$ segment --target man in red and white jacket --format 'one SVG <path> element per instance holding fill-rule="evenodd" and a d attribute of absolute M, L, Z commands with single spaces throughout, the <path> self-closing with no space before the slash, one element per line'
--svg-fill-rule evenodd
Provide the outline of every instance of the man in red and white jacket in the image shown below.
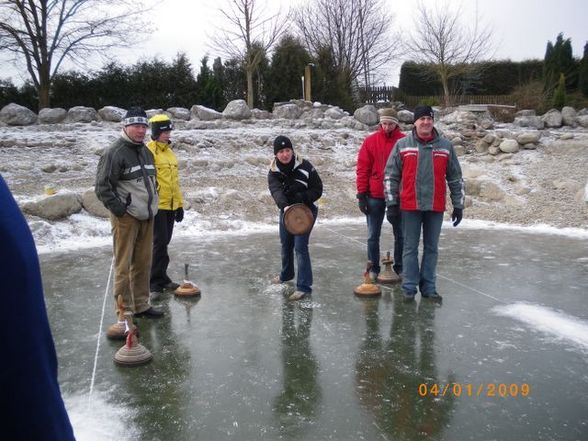
<path fill-rule="evenodd" d="M 400 130 L 396 112 L 392 107 L 379 110 L 380 124 L 378 131 L 368 136 L 364 141 L 358 153 L 356 173 L 357 198 L 360 211 L 366 215 L 368 230 L 368 244 L 367 248 L 368 260 L 372 262 L 371 272 L 370 276 L 375 279 L 380 271 L 380 234 L 386 208 L 384 190 L 384 170 L 388 159 L 396 142 L 405 136 Z M 394 238 L 394 260 L 393 269 L 399 276 L 402 272 L 402 243 L 401 218 L 400 215 L 388 219 L 392 225 Z"/>
<path fill-rule="evenodd" d="M 418 288 L 423 298 L 428 298 L 438 301 L 442 299 L 436 289 L 436 270 L 438 255 L 438 245 L 446 202 L 446 189 L 448 185 L 453 207 L 452 220 L 455 227 L 462 221 L 465 193 L 460 165 L 451 142 L 439 134 L 433 125 L 433 109 L 429 106 L 416 106 L 414 114 L 414 128 L 411 134 L 398 142 L 386 165 L 384 186 L 386 194 L 387 216 L 393 218 L 401 212 L 403 229 L 403 276 L 402 291 L 406 300 L 413 300 Z M 419 269 L 418 252 L 421 228 L 423 232 L 423 254 L 421 267 Z"/>

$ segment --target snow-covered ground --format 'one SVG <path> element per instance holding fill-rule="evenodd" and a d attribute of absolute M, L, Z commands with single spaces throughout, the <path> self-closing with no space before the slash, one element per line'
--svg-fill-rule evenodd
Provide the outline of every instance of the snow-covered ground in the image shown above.
<path fill-rule="evenodd" d="M 183 191 L 187 208 L 185 221 L 176 228 L 176 237 L 221 234 L 246 234 L 276 228 L 277 210 L 267 190 L 267 171 L 273 152 L 271 143 L 274 137 L 283 133 L 291 138 L 296 152 L 306 157 L 315 165 L 324 183 L 324 194 L 320 202 L 319 223 L 363 223 L 355 201 L 355 162 L 358 149 L 368 132 L 346 128 L 322 129 L 294 126 L 291 121 L 279 120 L 246 124 L 234 123 L 235 127 L 209 130 L 188 130 L 179 123 L 173 137 L 180 162 Z M 588 207 L 577 195 L 588 177 L 588 135 L 584 130 L 545 131 L 538 149 L 496 156 L 473 153 L 470 147 L 460 158 L 467 185 L 472 176 L 483 184 L 490 183 L 504 192 L 505 197 L 497 198 L 492 194 L 469 196 L 462 228 L 513 228 L 569 235 L 585 239 L 588 235 Z M 116 123 L 97 122 L 90 124 L 63 124 L 22 127 L 0 127 L 0 172 L 20 204 L 44 197 L 45 186 L 52 186 L 59 192 L 82 193 L 93 188 L 95 172 L 100 152 L 118 136 L 121 127 Z M 49 221 L 33 216 L 27 216 L 40 253 L 110 244 L 110 226 L 107 219 L 95 217 L 83 210 L 62 221 Z M 560 134 L 572 131 L 573 139 L 561 140 Z M 502 125 L 499 130 L 523 130 Z"/>

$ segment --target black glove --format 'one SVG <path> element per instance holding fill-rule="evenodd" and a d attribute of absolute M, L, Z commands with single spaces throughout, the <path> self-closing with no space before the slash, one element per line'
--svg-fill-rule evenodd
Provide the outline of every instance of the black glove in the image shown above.
<path fill-rule="evenodd" d="M 358 202 L 358 206 L 361 212 L 366 215 L 369 213 L 367 201 L 368 197 L 366 193 L 358 193 L 357 196 Z"/>
<path fill-rule="evenodd" d="M 454 208 L 451 217 L 452 222 L 454 227 L 458 226 L 461 221 L 463 217 L 463 209 L 459 208 Z"/>
<path fill-rule="evenodd" d="M 298 192 L 297 194 L 296 192 L 292 198 L 292 199 L 294 203 L 301 203 L 306 204 L 307 202 L 307 198 L 306 193 L 302 192 Z"/>
<path fill-rule="evenodd" d="M 181 223 L 184 217 L 184 211 L 182 207 L 179 207 L 175 212 L 175 221 L 179 223 L 180 221 Z"/>
<path fill-rule="evenodd" d="M 386 217 L 388 221 L 390 224 L 394 224 L 397 220 L 400 215 L 400 209 L 399 205 L 391 205 L 387 207 L 386 213 Z"/>

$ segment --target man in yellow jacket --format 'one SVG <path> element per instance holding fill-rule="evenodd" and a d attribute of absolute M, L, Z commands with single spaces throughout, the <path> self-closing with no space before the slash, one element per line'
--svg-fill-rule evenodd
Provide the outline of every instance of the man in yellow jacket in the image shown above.
<path fill-rule="evenodd" d="M 151 141 L 146 145 L 153 155 L 157 174 L 157 188 L 159 196 L 159 209 L 154 221 L 153 252 L 150 281 L 151 300 L 157 300 L 162 294 L 164 290 L 175 290 L 179 285 L 171 280 L 167 273 L 169 263 L 168 246 L 172 238 L 174 222 L 181 222 L 184 216 L 183 203 L 179 180 L 178 161 L 172 149 L 170 140 L 173 123 L 166 114 L 157 114 L 149 120 L 151 128 Z"/>

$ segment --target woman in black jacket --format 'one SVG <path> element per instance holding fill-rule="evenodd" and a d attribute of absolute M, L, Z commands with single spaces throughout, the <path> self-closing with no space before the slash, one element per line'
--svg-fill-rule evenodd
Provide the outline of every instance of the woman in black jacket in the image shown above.
<path fill-rule="evenodd" d="M 318 207 L 313 203 L 321 197 L 323 187 L 322 182 L 316 170 L 310 162 L 295 154 L 290 139 L 284 136 L 278 136 L 274 141 L 274 157 L 268 175 L 268 184 L 270 192 L 280 211 L 279 228 L 281 246 L 282 272 L 271 281 L 275 283 L 282 283 L 294 279 L 294 251 L 296 251 L 296 258 L 298 270 L 295 292 L 289 296 L 289 300 L 298 300 L 311 293 L 313 280 L 312 269 L 308 247 L 310 232 L 302 235 L 294 235 L 288 232 L 284 224 L 284 214 L 292 204 L 303 203 L 311 209 L 315 221 L 318 213 Z"/>

